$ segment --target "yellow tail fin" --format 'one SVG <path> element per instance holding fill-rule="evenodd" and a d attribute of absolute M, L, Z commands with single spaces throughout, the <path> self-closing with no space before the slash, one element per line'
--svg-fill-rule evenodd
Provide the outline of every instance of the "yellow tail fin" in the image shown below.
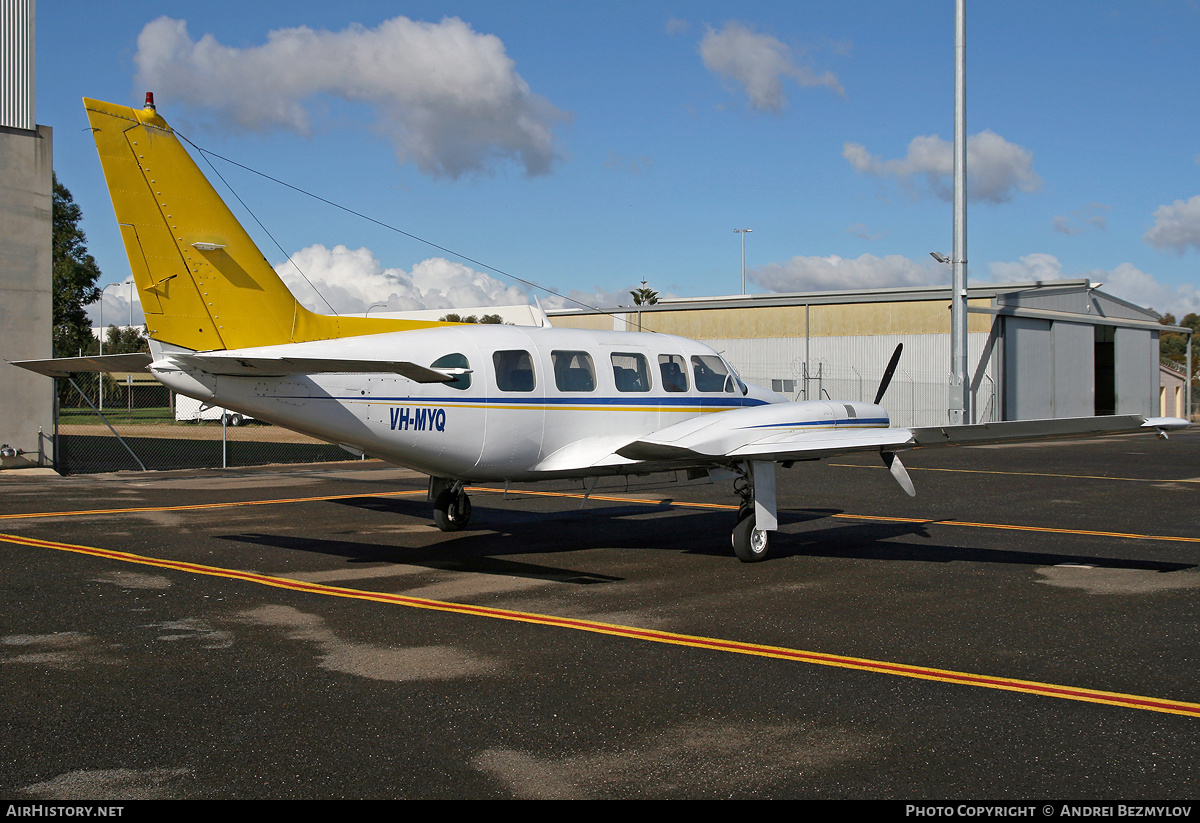
<path fill-rule="evenodd" d="M 152 107 L 140 110 L 84 98 L 85 105 L 151 337 L 197 351 L 231 349 L 336 338 L 445 325 L 437 322 L 319 315 L 306 309 L 295 299 L 175 136 L 174 132 Z"/>

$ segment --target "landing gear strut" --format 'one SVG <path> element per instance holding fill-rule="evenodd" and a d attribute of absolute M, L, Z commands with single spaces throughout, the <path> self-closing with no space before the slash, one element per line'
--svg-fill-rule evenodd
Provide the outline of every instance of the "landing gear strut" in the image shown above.
<path fill-rule="evenodd" d="M 442 478 L 431 478 L 430 489 L 430 497 L 433 501 L 434 521 L 440 530 L 450 532 L 462 530 L 469 522 L 472 510 L 470 500 L 464 489 L 464 481 L 454 481 Z"/>
<path fill-rule="evenodd" d="M 769 557 L 770 533 L 777 528 L 775 482 L 775 466 L 774 462 L 754 461 L 737 467 L 738 475 L 734 482 L 734 489 L 741 499 L 737 522 L 732 535 L 732 542 L 735 555 L 743 562 L 758 562 Z"/>

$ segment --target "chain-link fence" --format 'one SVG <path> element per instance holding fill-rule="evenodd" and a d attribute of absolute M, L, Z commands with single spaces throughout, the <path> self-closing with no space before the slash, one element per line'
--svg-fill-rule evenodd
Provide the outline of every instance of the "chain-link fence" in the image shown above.
<path fill-rule="evenodd" d="M 882 377 L 882 368 L 875 372 L 863 371 L 852 366 L 837 366 L 820 359 L 809 363 L 799 360 L 792 364 L 792 378 L 767 377 L 768 369 L 742 365 L 743 377 L 785 395 L 794 400 L 824 400 L 873 402 Z M 895 373 L 881 404 L 888 409 L 893 426 L 933 426 L 947 423 L 950 383 L 949 375 L 913 372 L 900 368 Z M 989 422 L 1001 419 L 996 386 L 990 376 L 983 374 L 972 392 L 975 407 L 973 417 L 976 422 Z"/>
<path fill-rule="evenodd" d="M 348 460 L 352 456 L 340 447 L 283 428 L 238 416 L 179 397 L 158 383 L 149 384 L 133 379 L 85 374 L 61 382 L 55 432 L 55 468 L 62 474 L 94 473 L 127 470 L 160 470 Z"/>

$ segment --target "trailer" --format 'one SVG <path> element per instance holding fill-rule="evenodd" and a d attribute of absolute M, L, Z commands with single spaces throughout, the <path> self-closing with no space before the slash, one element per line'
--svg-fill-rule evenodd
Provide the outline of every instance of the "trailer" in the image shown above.
<path fill-rule="evenodd" d="M 218 406 L 213 406 L 196 399 L 179 394 L 175 398 L 175 419 L 179 421 L 192 422 L 225 420 L 228 425 L 238 426 L 256 419 L 245 414 L 228 410 Z"/>

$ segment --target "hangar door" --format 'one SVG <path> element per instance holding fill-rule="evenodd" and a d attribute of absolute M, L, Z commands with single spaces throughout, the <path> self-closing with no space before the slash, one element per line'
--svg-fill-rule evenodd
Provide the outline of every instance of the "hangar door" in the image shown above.
<path fill-rule="evenodd" d="M 1005 420 L 1090 416 L 1095 413 L 1095 345 L 1093 325 L 1022 317 L 1005 316 L 1004 351 Z"/>
<path fill-rule="evenodd" d="M 1156 416 L 1159 375 L 1159 346 L 1158 333 L 1149 329 L 1117 327 L 1115 331 L 1115 352 L 1114 375 L 1116 400 L 1115 409 L 1117 414 L 1140 414 L 1148 416 Z"/>
<path fill-rule="evenodd" d="M 1089 416 L 1100 414 L 1153 414 L 1157 376 L 1157 335 L 1145 329 L 1010 316 L 1005 316 L 1004 340 L 1004 420 Z"/>

